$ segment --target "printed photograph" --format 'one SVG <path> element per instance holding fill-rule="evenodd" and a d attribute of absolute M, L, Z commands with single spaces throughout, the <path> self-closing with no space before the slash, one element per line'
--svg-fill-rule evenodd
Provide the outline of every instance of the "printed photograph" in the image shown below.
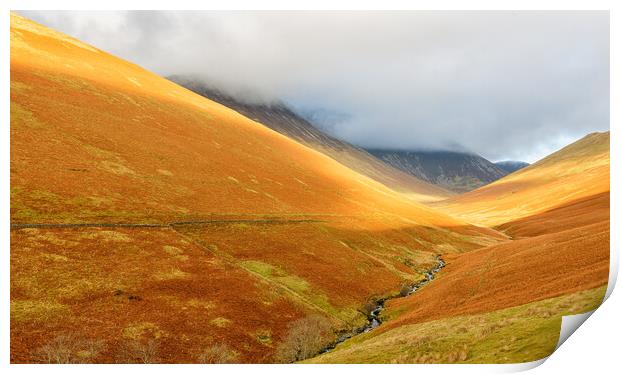
<path fill-rule="evenodd" d="M 592 312 L 604 301 L 610 272 L 610 11 L 447 10 L 419 11 L 76 11 L 16 10 L 10 11 L 10 135 L 10 219 L 10 297 L 10 364 L 515 364 L 533 362 L 550 356 L 561 342 L 565 317 Z"/>

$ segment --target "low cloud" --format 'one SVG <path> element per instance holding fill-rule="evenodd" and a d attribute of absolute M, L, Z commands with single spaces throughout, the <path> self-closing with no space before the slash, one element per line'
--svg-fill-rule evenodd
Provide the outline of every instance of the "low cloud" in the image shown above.
<path fill-rule="evenodd" d="M 22 15 L 69 34 L 163 75 L 192 74 L 201 76 L 232 94 L 245 95 L 246 99 L 264 101 L 282 99 L 317 120 L 334 134 L 358 145 L 376 148 L 421 149 L 468 149 L 492 160 L 511 159 L 533 161 L 593 131 L 607 131 L 609 127 L 609 13 L 592 11 L 480 12 L 474 11 L 408 12 L 120 12 L 22 11 Z"/>

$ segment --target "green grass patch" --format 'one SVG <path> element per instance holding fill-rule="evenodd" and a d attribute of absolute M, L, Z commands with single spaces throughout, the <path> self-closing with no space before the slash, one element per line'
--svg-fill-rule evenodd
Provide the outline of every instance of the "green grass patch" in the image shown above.
<path fill-rule="evenodd" d="M 178 269 L 178 268 L 173 267 L 167 270 L 159 271 L 154 274 L 154 278 L 157 280 L 162 281 L 178 279 L 182 279 L 187 277 L 191 274 L 181 271 L 183 270 Z"/>
<path fill-rule="evenodd" d="M 381 327 L 371 333 L 359 335 L 339 346 L 336 350 L 309 360 L 310 363 L 516 363 L 534 361 L 548 356 L 553 352 L 559 337 L 562 316 L 582 313 L 595 309 L 602 301 L 606 287 L 598 288 L 487 313 L 449 318 L 419 324 L 407 325 L 388 330 Z"/>
<path fill-rule="evenodd" d="M 257 330 L 255 335 L 256 339 L 259 343 L 263 345 L 270 346 L 272 345 L 272 334 L 270 330 L 266 329 L 260 329 L 258 330 Z"/>
<path fill-rule="evenodd" d="M 262 276 L 280 284 L 298 293 L 304 293 L 310 289 L 309 284 L 303 279 L 293 275 L 288 274 L 283 270 L 270 264 L 259 261 L 250 260 L 241 262 L 241 266 L 250 271 L 261 275 Z"/>
<path fill-rule="evenodd" d="M 343 321 L 348 321 L 352 323 L 360 322 L 363 317 L 355 308 L 347 308 L 339 309 L 331 305 L 327 296 L 314 290 L 307 281 L 297 276 L 286 273 L 283 269 L 264 262 L 254 260 L 242 261 L 241 266 L 250 272 L 255 273 L 286 288 L 299 296 L 304 300 L 314 305 L 331 316 Z"/>
<path fill-rule="evenodd" d="M 145 222 L 153 222 L 153 217 L 145 217 L 141 212 L 118 210 L 114 209 L 114 199 L 100 196 L 85 196 L 63 197 L 49 191 L 28 189 L 18 186 L 12 186 L 10 203 L 11 221 L 15 223 L 40 223 L 44 222 L 67 223 L 82 222 L 92 220 L 101 221 L 102 217 L 111 218 L 117 221 L 121 221 L 138 223 Z"/>
<path fill-rule="evenodd" d="M 24 322 L 48 322 L 65 316 L 69 311 L 67 306 L 54 301 L 38 300 L 12 300 L 10 303 L 10 315 L 11 321 Z"/>
<path fill-rule="evenodd" d="M 156 324 L 149 322 L 142 321 L 144 322 L 135 322 L 131 323 L 123 329 L 123 337 L 132 340 L 136 340 L 145 339 L 151 338 L 158 339 L 167 335 Z"/>
<path fill-rule="evenodd" d="M 44 124 L 37 119 L 33 113 L 24 107 L 18 104 L 11 101 L 10 106 L 10 125 L 12 129 L 19 129 L 23 127 L 26 127 L 34 129 L 39 129 L 44 127 Z M 13 89 L 13 83 L 11 86 Z"/>
<path fill-rule="evenodd" d="M 223 317 L 218 317 L 211 320 L 210 323 L 211 324 L 215 326 L 223 328 L 228 326 L 232 324 L 232 321 Z"/>
<path fill-rule="evenodd" d="M 80 238 L 98 240 L 105 242 L 130 242 L 133 240 L 127 234 L 120 232 L 112 230 L 101 230 L 99 231 L 93 231 L 80 233 Z"/>

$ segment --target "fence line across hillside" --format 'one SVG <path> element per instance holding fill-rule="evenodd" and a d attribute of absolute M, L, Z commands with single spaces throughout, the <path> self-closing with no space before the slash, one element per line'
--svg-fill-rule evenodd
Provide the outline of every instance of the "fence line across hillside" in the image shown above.
<path fill-rule="evenodd" d="M 177 226 L 204 225 L 215 224 L 238 224 L 242 223 L 253 224 L 279 224 L 316 223 L 327 222 L 323 220 L 311 219 L 238 219 L 232 220 L 219 219 L 215 220 L 189 221 L 179 221 L 167 223 L 11 223 L 10 228 L 14 230 L 33 228 L 37 229 L 56 228 L 171 228 Z"/>

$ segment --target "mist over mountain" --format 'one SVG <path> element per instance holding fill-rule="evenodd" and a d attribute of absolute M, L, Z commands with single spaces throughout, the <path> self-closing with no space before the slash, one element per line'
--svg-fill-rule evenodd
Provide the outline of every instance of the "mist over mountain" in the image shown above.
<path fill-rule="evenodd" d="M 507 172 L 507 173 L 511 173 L 526 167 L 530 165 L 529 163 L 520 161 L 516 161 L 508 160 L 509 161 L 505 161 L 495 162 L 494 164 L 501 169 Z"/>
<path fill-rule="evenodd" d="M 198 73 L 242 100 L 266 103 L 281 98 L 293 106 L 344 114 L 338 121 L 327 121 L 330 134 L 358 146 L 386 149 L 417 149 L 453 151 L 456 143 L 493 161 L 510 159 L 532 162 L 593 131 L 606 131 L 609 127 L 609 12 L 599 11 L 444 11 L 314 12 L 132 11 L 108 12 L 44 11 L 23 11 L 24 15 L 147 68 L 161 75 Z"/>
<path fill-rule="evenodd" d="M 270 103 L 259 103 L 242 99 L 220 90 L 211 83 L 204 82 L 201 78 L 175 75 L 167 78 L 186 88 L 236 111 L 276 131 L 329 156 L 343 164 L 392 188 L 415 195 L 416 199 L 426 201 L 448 196 L 448 191 L 459 193 L 466 192 L 494 181 L 510 172 L 500 168 L 484 158 L 457 145 L 451 147 L 458 151 L 410 150 L 392 150 L 362 149 L 330 135 L 326 128 L 331 123 L 346 120 L 346 116 L 323 110 L 307 110 L 302 114 L 282 101 L 273 99 Z M 433 188 L 423 182 L 440 187 L 442 189 Z"/>
<path fill-rule="evenodd" d="M 430 201 L 442 199 L 452 195 L 448 190 L 434 186 L 432 182 L 421 180 L 405 170 L 400 170 L 374 157 L 366 151 L 349 143 L 331 136 L 325 131 L 314 125 L 312 118 L 321 121 L 330 120 L 334 118 L 331 114 L 319 111 L 306 114 L 306 118 L 284 102 L 275 100 L 269 103 L 260 103 L 244 101 L 222 91 L 216 87 L 195 77 L 187 76 L 171 76 L 167 78 L 198 94 L 232 109 L 245 116 L 275 131 L 328 156 L 342 164 L 391 188 L 406 193 L 416 201 Z"/>

